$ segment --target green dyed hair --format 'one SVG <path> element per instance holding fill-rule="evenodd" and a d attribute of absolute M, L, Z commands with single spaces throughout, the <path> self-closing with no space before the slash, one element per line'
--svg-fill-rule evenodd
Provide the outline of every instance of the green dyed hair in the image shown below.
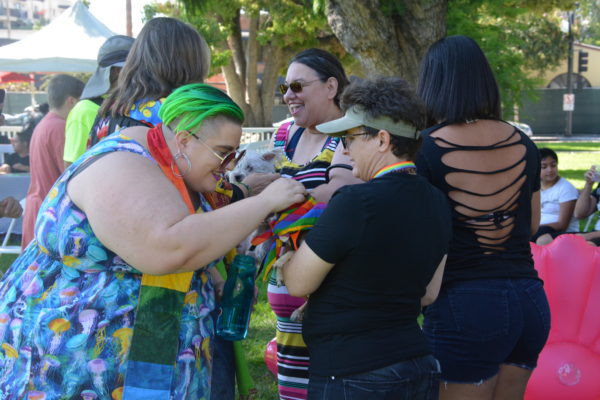
<path fill-rule="evenodd" d="M 173 91 L 165 100 L 161 106 L 159 112 L 159 116 L 165 125 L 169 126 L 170 123 L 179 118 L 175 131 L 185 130 L 190 131 L 199 126 L 207 119 L 219 116 L 224 116 L 242 124 L 244 120 L 244 114 L 240 107 L 225 93 L 209 85 L 200 83 L 195 83 L 182 86 Z"/>

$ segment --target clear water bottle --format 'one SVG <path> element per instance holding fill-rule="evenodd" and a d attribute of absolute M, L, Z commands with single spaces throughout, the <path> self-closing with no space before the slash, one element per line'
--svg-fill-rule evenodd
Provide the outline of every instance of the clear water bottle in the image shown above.
<path fill-rule="evenodd" d="M 256 267 L 255 259 L 251 256 L 238 254 L 235 257 L 229 271 L 224 287 L 221 302 L 221 312 L 217 320 L 217 334 L 224 339 L 234 341 L 243 339 L 247 336 L 252 304 L 254 296 L 254 290 Z"/>

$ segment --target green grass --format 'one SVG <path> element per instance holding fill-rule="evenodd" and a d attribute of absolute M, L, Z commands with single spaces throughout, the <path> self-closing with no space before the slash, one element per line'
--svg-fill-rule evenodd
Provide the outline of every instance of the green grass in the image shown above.
<path fill-rule="evenodd" d="M 260 294 L 251 319 L 249 335 L 243 343 L 251 375 L 258 393 L 252 399 L 257 400 L 272 400 L 277 398 L 277 384 L 276 379 L 268 370 L 264 362 L 264 352 L 267 344 L 275 335 L 275 329 L 276 319 L 268 304 L 266 297 L 266 285 L 259 281 Z M 600 143 L 580 142 L 551 143 L 545 142 L 539 142 L 537 147 L 548 147 L 556 151 L 559 157 L 559 167 L 561 176 L 568 178 L 578 189 L 582 188 L 584 183 L 583 174 L 593 164 L 600 164 Z M 14 259 L 14 255 L 1 255 L 0 260 L 0 270 L 5 271 Z"/>
<path fill-rule="evenodd" d="M 555 151 L 571 151 L 594 152 L 592 151 L 600 152 L 600 142 L 547 142 L 541 141 L 536 143 L 538 147 L 545 147 L 553 149 Z"/>
<path fill-rule="evenodd" d="M 269 305 L 267 300 L 266 291 L 267 284 L 262 282 L 262 277 L 257 283 L 259 287 L 259 295 L 257 303 L 254 308 L 250 323 L 249 335 L 242 343 L 246 356 L 249 365 L 250 373 L 257 389 L 257 395 L 251 398 L 255 400 L 273 400 L 278 398 L 277 383 L 276 377 L 268 370 L 264 361 L 264 354 L 267 344 L 275 335 L 276 318 Z"/>

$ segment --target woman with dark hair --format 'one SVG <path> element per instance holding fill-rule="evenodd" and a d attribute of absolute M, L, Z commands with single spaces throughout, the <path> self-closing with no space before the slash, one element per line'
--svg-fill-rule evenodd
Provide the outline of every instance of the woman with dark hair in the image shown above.
<path fill-rule="evenodd" d="M 205 84 L 190 84 L 179 88 L 166 98 L 159 112 L 162 122 L 154 128 L 132 127 L 110 136 L 86 152 L 61 175 L 42 204 L 37 220 L 34 239 L 0 281 L 0 342 L 3 356 L 0 361 L 0 394 L 6 399 L 43 398 L 50 400 L 67 398 L 180 399 L 210 399 L 213 328 L 211 313 L 215 305 L 215 288 L 206 271 L 255 229 L 268 215 L 305 199 L 306 189 L 293 179 L 278 179 L 258 195 L 218 209 L 201 193 L 212 190 L 239 147 L 243 112 L 224 92 Z"/>
<path fill-rule="evenodd" d="M 316 125 L 341 117 L 340 98 L 342 91 L 349 83 L 342 65 L 332 54 L 320 49 L 313 48 L 298 53 L 289 63 L 285 83 L 279 86 L 294 122 L 281 125 L 274 137 L 274 147 L 284 149 L 284 158 L 279 171 L 282 176 L 291 177 L 304 184 L 317 201 L 326 202 L 339 187 L 361 181 L 353 177 L 349 167 L 350 161 L 339 144 L 340 139 L 327 136 L 318 131 Z M 305 303 L 306 299 L 289 295 L 285 286 L 278 286 L 274 272 L 269 279 L 268 292 L 269 301 L 277 317 L 278 373 L 279 394 L 282 399 L 305 399 L 308 380 L 309 354 L 305 344 L 302 339 L 302 322 L 291 320 L 291 314 Z"/>
<path fill-rule="evenodd" d="M 174 89 L 185 84 L 203 81 L 208 74 L 210 66 L 210 50 L 204 39 L 194 28 L 183 22 L 174 18 L 159 17 L 148 21 L 141 30 L 130 51 L 125 64 L 119 75 L 117 87 L 109 93 L 102 105 L 90 133 L 90 147 L 108 135 L 121 128 L 140 125 L 152 127 L 161 122 L 158 113 L 162 102 Z"/>
<path fill-rule="evenodd" d="M 413 161 L 420 143 L 419 132 L 424 126 L 424 106 L 407 82 L 393 76 L 352 83 L 342 94 L 345 117 L 316 126 L 319 130 L 341 137 L 345 152 L 352 158 L 353 174 L 367 183 L 346 186 L 337 190 L 326 209 L 284 270 L 290 293 L 299 296 L 310 295 L 303 324 L 303 335 L 309 349 L 311 358 L 308 398 L 318 400 L 360 399 L 377 400 L 391 399 L 438 400 L 439 364 L 432 355 L 417 321 L 423 305 L 431 304 L 439 291 L 451 231 L 449 206 L 445 195 L 416 173 Z"/>
<path fill-rule="evenodd" d="M 516 128 L 500 120 L 500 101 L 498 87 L 485 55 L 473 39 L 463 36 L 452 36 L 440 40 L 431 46 L 422 62 L 418 93 L 425 102 L 430 127 L 423 132 L 424 142 L 417 161 L 417 171 L 448 195 L 451 206 L 453 233 L 440 295 L 425 311 L 424 331 L 436 358 L 440 361 L 442 368 L 441 399 L 522 399 L 529 378 L 548 336 L 550 320 L 549 309 L 542 282 L 533 266 L 529 238 L 538 228 L 540 217 L 540 162 L 538 150 L 528 137 Z"/>

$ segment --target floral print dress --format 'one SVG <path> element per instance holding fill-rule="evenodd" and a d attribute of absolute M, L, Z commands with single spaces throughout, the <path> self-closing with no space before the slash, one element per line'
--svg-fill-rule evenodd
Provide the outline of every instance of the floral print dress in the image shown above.
<path fill-rule="evenodd" d="M 104 246 L 95 235 L 85 214 L 70 199 L 66 191 L 69 180 L 84 162 L 101 154 L 116 151 L 128 151 L 152 159 L 140 144 L 116 132 L 92 148 L 79 159 L 59 178 L 42 204 L 35 227 L 35 238 L 0 281 L 0 399 L 121 399 L 140 288 L 141 274 Z M 209 313 L 214 307 L 214 292 L 208 274 L 196 271 L 182 309 L 177 362 L 170 392 L 173 399 L 209 399 L 212 322 Z"/>

